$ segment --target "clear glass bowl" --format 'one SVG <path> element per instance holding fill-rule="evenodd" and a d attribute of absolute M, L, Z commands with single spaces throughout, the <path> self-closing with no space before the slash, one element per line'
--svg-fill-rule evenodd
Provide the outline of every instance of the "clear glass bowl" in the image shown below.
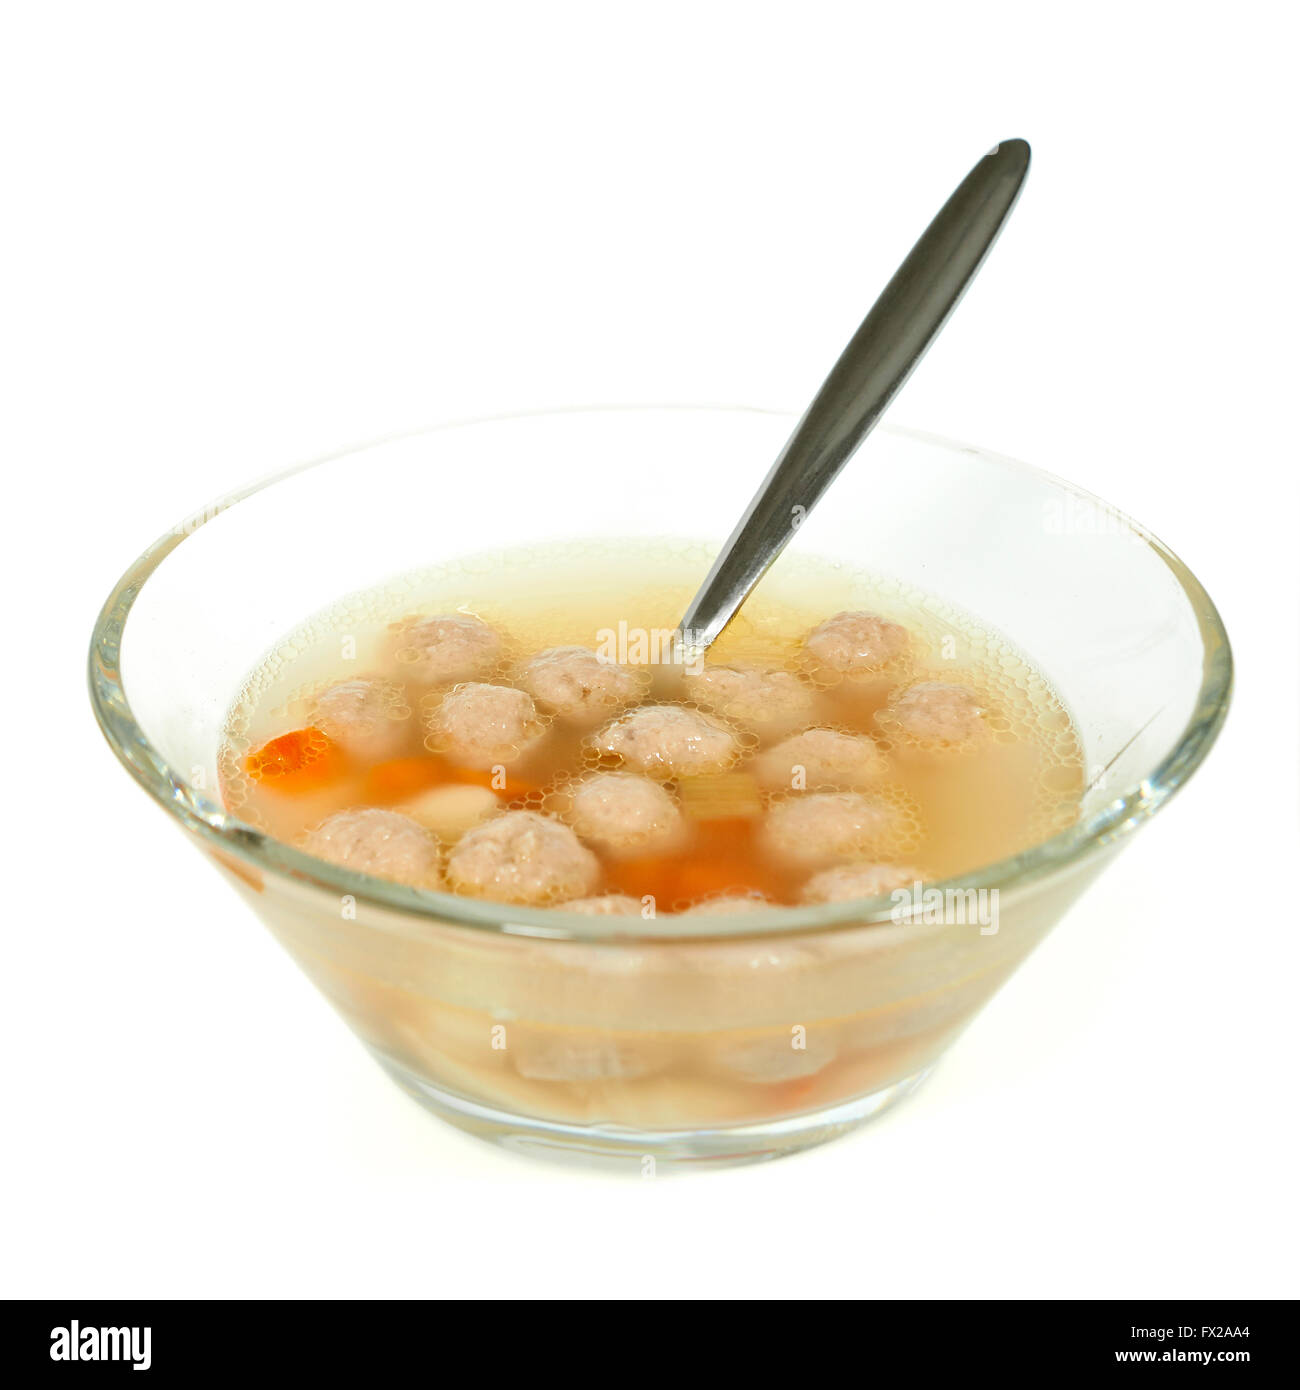
<path fill-rule="evenodd" d="M 948 599 L 1011 639 L 1053 683 L 1074 716 L 1086 749 L 1089 786 L 1077 824 L 1040 845 L 964 877 L 959 887 L 999 891 L 998 927 L 898 921 L 888 900 L 775 910 L 757 917 L 606 919 L 471 900 L 384 882 L 313 859 L 229 815 L 215 794 L 222 723 L 246 676 L 285 633 L 335 599 L 443 561 L 580 537 L 684 537 L 719 544 L 793 425 L 788 414 L 741 409 L 634 407 L 539 413 L 455 424 L 347 450 L 221 499 L 166 534 L 127 571 L 104 604 L 89 653 L 92 704 L 117 757 L 227 875 L 385 1068 L 428 1107 L 464 1129 L 514 1146 L 625 1160 L 740 1160 L 784 1153 L 836 1135 L 907 1093 L 1129 836 L 1183 784 L 1214 742 L 1230 700 L 1231 654 L 1219 616 L 1195 577 L 1151 535 L 1071 484 L 1004 457 L 907 431 L 881 428 L 797 533 L 787 554 L 827 557 Z"/>

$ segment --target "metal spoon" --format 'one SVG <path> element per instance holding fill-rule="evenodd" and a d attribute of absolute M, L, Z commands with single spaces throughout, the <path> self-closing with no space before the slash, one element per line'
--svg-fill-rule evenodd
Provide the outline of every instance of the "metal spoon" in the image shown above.
<path fill-rule="evenodd" d="M 691 657 L 701 654 L 717 638 L 874 425 L 942 328 L 989 251 L 1017 199 L 1029 167 L 1030 149 L 1024 140 L 1003 141 L 974 166 L 914 246 L 864 320 L 798 424 L 719 555 L 682 620 L 676 638 Z"/>

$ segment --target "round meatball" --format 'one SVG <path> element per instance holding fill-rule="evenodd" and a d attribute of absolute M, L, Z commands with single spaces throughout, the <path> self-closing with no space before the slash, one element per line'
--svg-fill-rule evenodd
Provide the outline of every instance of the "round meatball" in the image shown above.
<path fill-rule="evenodd" d="M 543 650 L 530 659 L 521 672 L 521 683 L 541 705 L 566 722 L 582 725 L 593 725 L 640 697 L 648 683 L 644 674 L 630 667 L 602 659 L 593 651 L 577 645 Z"/>
<path fill-rule="evenodd" d="M 599 862 L 569 827 L 545 815 L 529 811 L 509 811 L 468 831 L 451 851 L 447 866 L 447 879 L 453 890 L 466 895 L 513 903 L 540 904 L 590 896 L 600 882 Z"/>
<path fill-rule="evenodd" d="M 345 810 L 331 816 L 308 834 L 303 846 L 307 853 L 354 871 L 421 887 L 438 887 L 438 842 L 425 828 L 409 817 L 394 811 L 372 808 Z"/>
<path fill-rule="evenodd" d="M 816 1075 L 836 1059 L 837 1050 L 830 1038 L 819 1032 L 813 1033 L 793 1028 L 789 1031 L 741 1038 L 716 1045 L 710 1057 L 711 1070 L 757 1084 L 777 1084 Z"/>
<path fill-rule="evenodd" d="M 698 902 L 678 915 L 689 916 L 714 915 L 740 915 L 769 908 L 774 905 L 765 898 L 755 895 L 721 895 Z"/>
<path fill-rule="evenodd" d="M 683 836 L 683 817 L 675 801 L 660 784 L 644 777 L 625 773 L 597 773 L 583 780 L 571 791 L 565 817 L 583 839 L 604 849 L 621 853 L 642 853 L 659 852 L 672 846 Z"/>
<path fill-rule="evenodd" d="M 316 725 L 349 753 L 361 758 L 380 759 L 391 757 L 399 751 L 407 736 L 410 710 L 399 687 L 388 682 L 367 678 L 358 678 L 332 685 L 317 695 L 313 703 L 313 718 Z"/>
<path fill-rule="evenodd" d="M 736 757 L 739 745 L 735 735 L 722 723 L 697 711 L 670 705 L 650 705 L 632 711 L 609 726 L 598 738 L 597 745 L 603 751 L 620 756 L 627 765 L 640 771 L 664 778 L 718 771 L 729 765 Z"/>
<path fill-rule="evenodd" d="M 592 916 L 641 916 L 642 904 L 640 900 L 623 894 L 608 895 L 576 899 L 561 905 L 564 910 Z"/>
<path fill-rule="evenodd" d="M 891 829 L 893 820 L 888 806 L 857 793 L 820 793 L 787 799 L 774 805 L 768 812 L 763 829 L 763 840 L 768 849 L 787 861 L 810 864 L 859 859 L 869 856 Z"/>
<path fill-rule="evenodd" d="M 809 904 L 822 904 L 883 896 L 902 888 L 909 888 L 926 877 L 920 870 L 910 866 L 868 862 L 831 867 L 813 876 L 804 886 L 801 893 L 802 902 Z"/>
<path fill-rule="evenodd" d="M 880 722 L 886 726 L 892 725 L 920 742 L 953 744 L 967 742 L 981 734 L 986 727 L 983 721 L 984 708 L 975 692 L 960 684 L 936 681 L 915 683 L 893 700 L 882 715 Z"/>
<path fill-rule="evenodd" d="M 488 672 L 501 660 L 503 642 L 496 631 L 474 615 L 456 613 L 422 619 L 400 635 L 398 659 L 410 665 L 413 673 L 418 679 L 434 684 L 448 684 L 472 679 Z"/>
<path fill-rule="evenodd" d="M 759 755 L 753 768 L 760 785 L 770 790 L 802 790 L 824 788 L 851 790 L 868 786 L 881 779 L 888 767 L 885 756 L 869 736 L 848 734 L 826 729 L 810 729 L 786 739 Z"/>
<path fill-rule="evenodd" d="M 841 674 L 869 673 L 881 669 L 903 653 L 908 643 L 908 631 L 899 624 L 866 612 L 840 612 L 813 629 L 805 640 L 806 652 L 823 672 Z"/>
<path fill-rule="evenodd" d="M 706 666 L 699 674 L 688 679 L 687 690 L 690 697 L 739 725 L 761 735 L 777 736 L 810 721 L 815 707 L 815 693 L 795 675 L 787 671 L 744 667 Z"/>
<path fill-rule="evenodd" d="M 471 682 L 457 686 L 448 693 L 433 714 L 431 723 L 434 747 L 453 761 L 469 767 L 488 768 L 520 758 L 542 737 L 546 729 L 539 719 L 532 699 L 527 693 L 510 687 Z"/>
<path fill-rule="evenodd" d="M 581 1082 L 631 1080 L 649 1075 L 661 1067 L 666 1059 L 644 1036 L 621 1037 L 615 1034 L 581 1030 L 556 1029 L 547 1031 L 529 1030 L 518 1038 L 510 1050 L 518 1073 L 531 1080 Z"/>

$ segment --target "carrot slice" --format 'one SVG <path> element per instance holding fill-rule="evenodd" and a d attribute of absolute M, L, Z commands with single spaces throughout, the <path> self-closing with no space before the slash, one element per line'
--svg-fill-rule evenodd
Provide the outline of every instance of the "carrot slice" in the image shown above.
<path fill-rule="evenodd" d="M 790 1109 L 810 1105 L 825 1080 L 824 1074 L 819 1073 L 811 1076 L 798 1078 L 767 1088 L 769 1097 L 773 1104 L 773 1113 L 780 1113 Z"/>
<path fill-rule="evenodd" d="M 769 868 L 755 842 L 755 824 L 748 816 L 720 818 L 695 825 L 689 851 L 672 855 L 616 860 L 606 867 L 611 890 L 635 896 L 653 895 L 661 909 L 669 910 L 674 903 L 692 901 L 723 894 L 745 895 L 759 893 L 780 899 L 783 886 Z"/>
<path fill-rule="evenodd" d="M 445 762 L 436 756 L 427 755 L 419 757 L 398 758 L 376 764 L 367 771 L 362 786 L 361 798 L 367 805 L 390 805 L 404 801 L 421 792 L 449 781 L 449 771 Z"/>
<path fill-rule="evenodd" d="M 607 866 L 607 877 L 611 891 L 638 897 L 652 896 L 660 909 L 668 910 L 681 895 L 678 888 L 678 878 L 682 865 L 680 857 L 657 856 L 612 861 Z"/>
<path fill-rule="evenodd" d="M 338 778 L 346 768 L 346 760 L 341 750 L 320 728 L 308 727 L 287 733 L 269 741 L 247 757 L 245 765 L 250 777 L 270 789 L 288 794 L 303 794 L 317 790 Z"/>
<path fill-rule="evenodd" d="M 683 899 L 700 899 L 723 894 L 745 895 L 764 892 L 764 885 L 758 881 L 764 876 L 754 868 L 753 863 L 742 858 L 692 857 L 682 863 L 676 877 L 677 896 Z"/>
<path fill-rule="evenodd" d="M 760 843 L 758 822 L 748 817 L 742 816 L 698 822 L 693 852 L 679 874 L 681 896 L 691 898 L 721 894 L 762 894 L 781 902 L 789 888 Z"/>
<path fill-rule="evenodd" d="M 521 800 L 536 794 L 540 791 L 539 785 L 509 773 L 500 774 L 488 769 L 478 769 L 455 767 L 447 771 L 448 780 L 462 784 L 481 786 L 498 793 L 507 801 Z"/>
<path fill-rule="evenodd" d="M 699 822 L 695 828 L 696 853 L 706 856 L 722 855 L 740 857 L 755 853 L 755 823 L 747 817 L 717 818 Z"/>

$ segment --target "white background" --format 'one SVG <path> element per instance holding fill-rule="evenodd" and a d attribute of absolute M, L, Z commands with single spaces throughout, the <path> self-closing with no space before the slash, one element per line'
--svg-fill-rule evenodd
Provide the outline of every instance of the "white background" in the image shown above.
<path fill-rule="evenodd" d="M 1295 1296 L 1297 545 L 1294 12 L 1279 4 L 947 4 L 392 5 L 368 4 L 21 4 L 7 7 L 0 51 L 7 674 L 3 1002 L 3 1293 L 27 1295 Z M 351 441 L 477 411 L 586 402 L 682 400 L 800 406 L 933 211 L 986 148 L 1012 134 L 1032 141 L 1036 160 L 1024 198 L 977 285 L 892 411 L 894 420 L 991 446 L 1071 477 L 1150 525 L 1197 571 L 1222 609 L 1239 658 L 1237 705 L 1207 766 L 1074 910 L 912 1101 L 854 1136 L 796 1158 L 745 1169 L 641 1181 L 533 1165 L 435 1123 L 387 1082 L 248 911 L 118 768 L 94 728 L 83 686 L 84 649 L 98 604 L 124 565 L 180 516 L 257 474 Z"/>

